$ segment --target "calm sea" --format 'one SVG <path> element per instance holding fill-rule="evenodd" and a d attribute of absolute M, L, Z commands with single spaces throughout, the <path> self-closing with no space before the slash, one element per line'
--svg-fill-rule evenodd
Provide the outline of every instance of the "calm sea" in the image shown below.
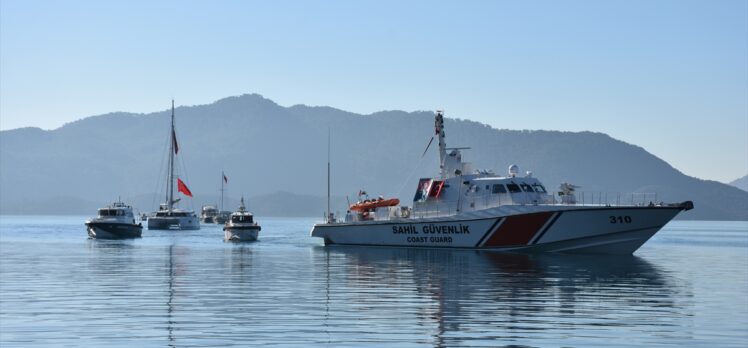
<path fill-rule="evenodd" d="M 236 244 L 223 242 L 221 226 L 204 226 L 199 232 L 144 231 L 141 239 L 120 241 L 88 240 L 83 223 L 85 217 L 0 217 L 0 347 L 156 346 L 164 347 L 272 345 L 279 346 L 503 346 L 647 346 L 748 347 L 748 222 L 673 222 L 630 257 L 508 254 L 491 252 L 392 248 L 323 247 L 320 240 L 307 236 L 315 219 L 260 218 L 263 228 L 258 243 Z"/>

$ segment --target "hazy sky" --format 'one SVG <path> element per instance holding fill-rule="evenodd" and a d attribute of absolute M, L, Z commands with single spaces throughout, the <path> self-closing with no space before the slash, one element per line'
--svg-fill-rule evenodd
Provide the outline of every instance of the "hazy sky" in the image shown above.
<path fill-rule="evenodd" d="M 690 176 L 727 182 L 748 173 L 748 0 L 688 1 L 456 1 L 452 2 L 380 1 L 56 1 L 0 0 L 0 130 L 29 126 L 53 129 L 78 118 L 115 111 L 149 112 L 167 109 L 173 96 L 180 105 L 205 104 L 229 96 L 256 92 L 285 106 L 296 104 L 325 105 L 360 113 L 397 109 L 409 111 L 444 108 L 447 116 L 481 121 L 497 128 L 596 131 L 641 146 Z"/>

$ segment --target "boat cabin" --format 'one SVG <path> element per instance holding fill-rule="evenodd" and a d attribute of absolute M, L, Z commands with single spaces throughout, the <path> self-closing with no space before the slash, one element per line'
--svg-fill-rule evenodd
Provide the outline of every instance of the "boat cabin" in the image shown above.
<path fill-rule="evenodd" d="M 232 214 L 231 217 L 231 222 L 234 223 L 254 223 L 252 214 Z"/>
<path fill-rule="evenodd" d="M 106 218 L 107 217 L 133 217 L 132 208 L 128 206 L 122 202 L 114 202 L 109 207 L 103 208 L 98 209 L 98 216 Z"/>
<path fill-rule="evenodd" d="M 219 213 L 218 209 L 215 206 L 209 205 L 205 206 L 203 206 L 201 210 L 201 215 L 204 217 L 214 217 L 218 215 Z"/>
<path fill-rule="evenodd" d="M 518 169 L 517 165 L 512 165 L 506 177 L 499 176 L 490 171 L 482 171 L 476 170 L 469 174 L 463 174 L 459 172 L 444 179 L 426 178 L 420 180 L 413 199 L 413 214 L 418 215 L 447 215 L 470 211 L 486 209 L 503 205 L 550 204 L 554 203 L 554 199 L 542 183 L 529 172 L 523 178 L 517 175 Z"/>
<path fill-rule="evenodd" d="M 439 177 L 419 179 L 414 196 L 412 209 L 404 206 L 397 206 L 400 200 L 392 199 L 386 202 L 398 202 L 393 204 L 380 204 L 378 200 L 371 202 L 359 202 L 351 206 L 345 217 L 345 222 L 352 222 L 370 220 L 385 220 L 407 218 L 418 218 L 446 216 L 498 207 L 504 205 L 535 205 L 556 203 L 553 195 L 548 192 L 544 185 L 529 172 L 524 176 L 519 175 L 519 166 L 511 165 L 506 176 L 500 176 L 489 170 L 475 170 L 470 162 L 463 162 L 461 151 L 469 148 L 447 148 L 443 128 L 443 116 L 441 111 L 437 111 L 435 130 L 439 145 Z"/>

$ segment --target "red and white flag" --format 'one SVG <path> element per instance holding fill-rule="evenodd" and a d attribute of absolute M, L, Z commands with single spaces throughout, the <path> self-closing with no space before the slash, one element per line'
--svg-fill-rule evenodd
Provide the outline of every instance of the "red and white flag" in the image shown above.
<path fill-rule="evenodd" d="M 181 179 L 177 178 L 178 188 L 178 192 L 180 192 L 187 196 L 192 197 L 193 197 L 191 192 Z"/>

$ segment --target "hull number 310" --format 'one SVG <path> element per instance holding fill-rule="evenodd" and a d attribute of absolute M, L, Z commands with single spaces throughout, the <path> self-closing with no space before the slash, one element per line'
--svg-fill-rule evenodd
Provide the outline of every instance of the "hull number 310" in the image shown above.
<path fill-rule="evenodd" d="M 609 216 L 609 222 L 612 224 L 627 224 L 632 222 L 632 220 L 631 216 Z"/>

